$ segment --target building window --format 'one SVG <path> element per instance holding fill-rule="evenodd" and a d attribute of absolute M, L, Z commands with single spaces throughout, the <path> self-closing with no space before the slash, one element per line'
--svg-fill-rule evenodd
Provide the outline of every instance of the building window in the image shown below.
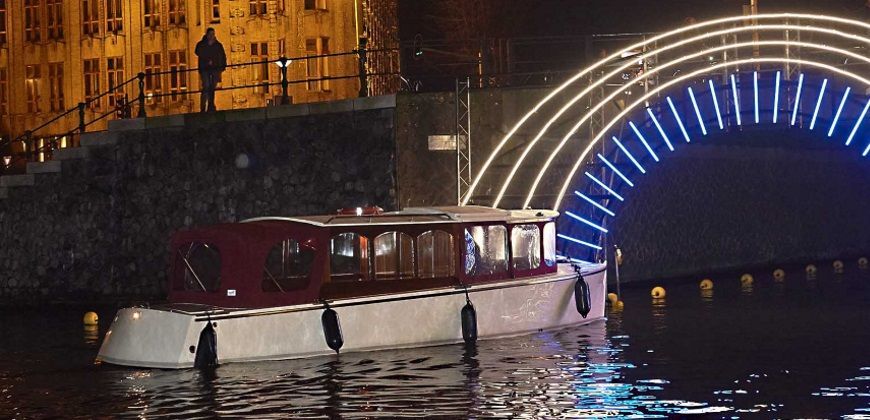
<path fill-rule="evenodd" d="M 144 26 L 149 28 L 154 29 L 160 26 L 160 4 L 159 0 L 144 0 L 144 11 L 143 15 L 144 19 Z"/>
<path fill-rule="evenodd" d="M 172 102 L 185 99 L 188 88 L 187 55 L 185 50 L 169 51 L 170 90 Z"/>
<path fill-rule="evenodd" d="M 260 64 L 253 65 L 252 68 L 253 73 L 252 78 L 253 84 L 259 84 L 262 85 L 254 88 L 254 93 L 267 93 L 269 80 L 268 45 L 267 43 L 250 43 L 251 60 L 252 63 L 260 62 Z"/>
<path fill-rule="evenodd" d="M 220 22 L 220 0 L 211 0 L 210 13 L 211 11 L 211 22 L 216 23 Z"/>
<path fill-rule="evenodd" d="M 58 63 L 49 63 L 48 66 L 49 88 L 50 104 L 50 111 L 57 112 L 65 110 L 64 100 L 63 83 L 64 76 L 63 73 L 63 62 Z"/>
<path fill-rule="evenodd" d="M 82 30 L 85 35 L 95 36 L 99 36 L 99 0 L 82 0 Z"/>
<path fill-rule="evenodd" d="M 116 88 L 125 82 L 124 75 L 123 57 L 109 57 L 107 60 L 107 65 L 108 87 L 112 94 L 108 95 L 110 108 L 114 109 L 124 100 L 124 90 L 121 88 L 116 90 Z"/>
<path fill-rule="evenodd" d="M 95 99 L 100 93 L 100 70 L 99 59 L 86 59 L 84 62 L 84 69 L 83 73 L 84 77 L 85 101 L 90 109 L 94 110 L 100 108 L 100 100 Z"/>
<path fill-rule="evenodd" d="M 328 0 L 304 0 L 304 10 L 327 10 L 326 1 Z"/>
<path fill-rule="evenodd" d="M 41 39 L 41 26 L 39 4 L 39 0 L 25 0 L 24 3 L 25 25 L 25 40 L 29 42 L 39 42 Z"/>
<path fill-rule="evenodd" d="M 168 0 L 168 12 L 169 24 L 179 26 L 185 26 L 186 22 L 185 17 L 185 8 L 184 4 L 185 0 Z"/>
<path fill-rule="evenodd" d="M 145 93 L 149 104 L 152 104 L 156 102 L 161 102 L 162 84 L 162 75 L 154 73 L 159 73 L 162 71 L 161 64 L 161 53 L 153 53 L 151 54 L 145 54 L 145 69 L 144 73 L 146 74 L 145 83 Z"/>
<path fill-rule="evenodd" d="M 48 35 L 48 39 L 61 40 L 64 38 L 63 25 L 63 4 L 62 0 L 47 0 L 46 5 L 47 19 Z"/>
<path fill-rule="evenodd" d="M 310 246 L 306 246 L 293 239 L 287 239 L 273 246 L 267 257 L 261 286 L 264 292 L 285 292 L 304 289 L 308 286 L 310 273 L 316 253 Z"/>
<path fill-rule="evenodd" d="M 0 0 L 0 46 L 7 44 L 7 13 L 6 0 Z"/>
<path fill-rule="evenodd" d="M 116 34 L 122 32 L 123 28 L 123 17 L 122 0 L 106 0 L 106 25 L 107 33 L 114 33 Z"/>
<path fill-rule="evenodd" d="M 0 115 L 8 115 L 8 95 L 7 68 L 0 68 Z"/>
<path fill-rule="evenodd" d="M 329 91 L 329 80 L 319 80 L 329 76 L 327 57 L 317 57 L 315 58 L 310 58 L 306 60 L 306 68 L 307 72 L 306 76 L 308 80 L 306 88 L 310 91 Z M 306 39 L 306 56 L 319 56 L 329 54 L 329 38 L 321 37 L 322 38 Z"/>
<path fill-rule="evenodd" d="M 249 7 L 251 16 L 266 16 L 267 12 L 267 0 L 249 0 Z"/>
<path fill-rule="evenodd" d="M 25 68 L 25 82 L 27 105 L 27 109 L 29 113 L 36 113 L 41 112 L 40 103 L 40 95 L 41 73 L 39 65 L 27 65 Z"/>

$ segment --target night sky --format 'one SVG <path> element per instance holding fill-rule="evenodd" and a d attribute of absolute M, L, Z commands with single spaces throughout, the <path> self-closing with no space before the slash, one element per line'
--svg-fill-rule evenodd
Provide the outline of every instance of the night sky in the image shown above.
<path fill-rule="evenodd" d="M 690 17 L 700 20 L 742 13 L 742 5 L 749 5 L 749 0 L 530 0 L 399 0 L 400 36 L 403 41 L 411 40 L 418 33 L 429 39 L 451 38 L 450 30 L 436 23 L 445 21 L 444 16 L 456 15 L 456 8 L 466 9 L 478 7 L 499 15 L 498 21 L 485 25 L 478 25 L 477 32 L 483 31 L 494 37 L 563 36 L 621 32 L 656 32 L 671 29 L 682 24 Z M 760 12 L 790 11 L 836 15 L 857 19 L 870 20 L 870 0 L 759 0 Z M 469 14 L 481 14 L 469 10 Z"/>

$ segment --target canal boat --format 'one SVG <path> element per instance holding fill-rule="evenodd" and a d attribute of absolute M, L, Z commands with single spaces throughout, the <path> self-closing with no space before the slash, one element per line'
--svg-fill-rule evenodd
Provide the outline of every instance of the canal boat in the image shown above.
<path fill-rule="evenodd" d="M 99 351 L 97 362 L 150 368 L 185 368 L 235 362 L 300 358 L 344 352 L 442 345 L 513 336 L 594 322 L 604 317 L 606 264 L 557 261 L 555 220 L 559 213 L 546 210 L 505 210 L 474 206 L 414 208 L 385 213 L 378 208 L 357 208 L 326 216 L 259 218 L 180 231 L 172 236 L 168 304 L 123 308 L 117 313 Z"/>

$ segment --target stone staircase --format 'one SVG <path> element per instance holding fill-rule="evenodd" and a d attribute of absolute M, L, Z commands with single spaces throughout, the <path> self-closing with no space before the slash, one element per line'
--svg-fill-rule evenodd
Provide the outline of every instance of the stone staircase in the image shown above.
<path fill-rule="evenodd" d="M 55 150 L 53 154 L 53 159 L 45 162 L 28 162 L 26 166 L 26 174 L 21 174 L 0 176 L 0 199 L 9 199 L 11 191 L 16 189 L 34 187 L 40 175 L 63 173 L 63 162 L 86 159 L 90 157 L 92 148 L 108 146 L 116 144 L 119 132 L 128 129 L 139 128 L 128 122 L 133 120 L 124 120 L 122 121 L 110 121 L 109 130 L 96 132 L 88 132 L 81 134 L 80 147 L 72 147 Z"/>

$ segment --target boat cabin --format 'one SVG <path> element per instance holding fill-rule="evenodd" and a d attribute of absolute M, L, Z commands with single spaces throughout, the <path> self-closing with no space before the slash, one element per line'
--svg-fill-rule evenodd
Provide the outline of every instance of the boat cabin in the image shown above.
<path fill-rule="evenodd" d="M 228 308 L 254 308 L 295 305 L 329 300 L 402 293 L 531 277 L 553 273 L 557 270 L 555 248 L 557 212 L 544 210 L 511 211 L 475 206 L 460 207 L 412 208 L 397 212 L 367 214 L 363 211 L 328 216 L 286 217 L 267 217 L 247 220 L 240 223 L 214 225 L 176 233 L 172 239 L 169 302 L 202 304 Z"/>

